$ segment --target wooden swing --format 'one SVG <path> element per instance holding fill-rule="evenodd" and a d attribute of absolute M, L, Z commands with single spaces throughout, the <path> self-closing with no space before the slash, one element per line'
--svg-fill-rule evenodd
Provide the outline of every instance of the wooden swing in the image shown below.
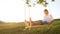
<path fill-rule="evenodd" d="M 38 27 L 42 25 L 46 25 L 41 23 L 43 22 L 40 20 L 36 21 L 32 21 L 31 17 L 30 17 L 28 22 L 25 18 L 24 22 L 25 24 L 28 28 L 34 27 Z M 53 22 L 52 20 L 49 24 L 45 24 L 48 26 Z M 30 13 L 29 14 L 30 16 Z"/>
<path fill-rule="evenodd" d="M 43 22 L 41 20 L 37 21 L 35 21 L 35 22 L 30 19 L 32 18 L 28 19 L 31 20 L 29 22 L 25 20 L 24 22 L 28 28 L 34 27 L 38 27 L 42 25 L 44 25 L 46 25 L 41 23 Z M 52 20 L 49 24 L 45 24 L 48 26 L 52 24 L 50 23 L 54 22 Z"/>
<path fill-rule="evenodd" d="M 41 25 L 44 25 L 44 24 L 42 24 L 42 21 L 40 20 L 39 21 L 35 21 L 36 22 L 32 21 L 31 17 L 29 17 L 29 21 L 26 20 L 25 18 L 24 23 L 25 23 L 25 25 L 29 28 L 31 28 L 31 27 L 37 27 Z M 46 7 L 48 3 L 47 2 L 44 2 L 43 6 L 45 6 Z M 25 3 L 31 7 L 31 5 L 29 5 L 29 1 L 27 0 L 27 3 Z M 48 24 L 47 25 L 50 25 L 53 22 L 53 20 Z M 38 3 L 43 3 L 39 0 Z M 25 13 L 24 15 L 26 16 L 26 12 L 24 12 Z M 29 16 L 30 16 L 30 13 L 29 13 Z M 34 4 L 34 5 L 36 5 Z M 46 1 L 46 0 L 45 0 Z M 25 8 L 26 9 L 26 8 Z M 29 11 L 30 12 L 30 11 Z M 26 18 L 26 17 L 25 17 Z"/>

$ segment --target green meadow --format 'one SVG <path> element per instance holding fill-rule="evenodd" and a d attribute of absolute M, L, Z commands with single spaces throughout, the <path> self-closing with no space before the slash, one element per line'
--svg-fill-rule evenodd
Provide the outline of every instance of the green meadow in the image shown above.
<path fill-rule="evenodd" d="M 50 26 L 46 25 L 42 25 L 38 27 L 32 27 L 29 31 L 29 29 L 24 30 L 25 26 L 26 25 L 22 22 L 23 23 L 0 23 L 0 34 L 60 34 L 60 19 L 58 19 L 54 20 L 54 21 Z"/>

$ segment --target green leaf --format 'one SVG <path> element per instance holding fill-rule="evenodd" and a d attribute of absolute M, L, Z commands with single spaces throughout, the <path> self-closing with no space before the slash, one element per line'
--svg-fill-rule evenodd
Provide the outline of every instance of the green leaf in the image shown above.
<path fill-rule="evenodd" d="M 41 4 L 45 7 L 47 7 L 47 4 Z"/>
<path fill-rule="evenodd" d="M 31 7 L 31 5 L 28 5 L 28 7 Z"/>
<path fill-rule="evenodd" d="M 56 0 L 51 0 L 54 1 Z"/>
<path fill-rule="evenodd" d="M 29 4 L 29 0 L 26 0 L 26 4 Z"/>
<path fill-rule="evenodd" d="M 45 2 L 46 5 L 49 3 Z"/>
<path fill-rule="evenodd" d="M 44 0 L 40 0 L 37 2 L 42 3 L 44 2 Z"/>

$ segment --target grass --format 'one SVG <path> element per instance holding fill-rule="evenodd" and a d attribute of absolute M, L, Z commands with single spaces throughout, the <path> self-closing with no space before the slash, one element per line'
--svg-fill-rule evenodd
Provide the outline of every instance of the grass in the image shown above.
<path fill-rule="evenodd" d="M 28 30 L 28 29 L 24 31 L 25 24 L 23 23 L 12 23 L 8 24 L 10 23 L 6 24 L 2 23 L 4 24 L 0 24 L 0 34 L 60 34 L 60 20 L 55 20 L 50 26 L 44 25 L 42 25 L 38 27 L 32 27 L 31 30 Z"/>

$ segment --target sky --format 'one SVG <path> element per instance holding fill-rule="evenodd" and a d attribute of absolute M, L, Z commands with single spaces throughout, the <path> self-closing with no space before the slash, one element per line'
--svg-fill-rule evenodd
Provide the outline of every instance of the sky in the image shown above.
<path fill-rule="evenodd" d="M 38 20 L 42 20 L 44 15 L 43 11 L 45 8 L 43 5 L 39 4 L 36 4 L 33 8 L 33 3 L 36 3 L 36 0 L 32 1 L 31 3 L 32 7 L 28 8 L 24 1 L 26 0 L 0 0 L 0 21 L 11 22 L 20 22 L 24 21 L 25 18 L 28 22 L 29 21 L 29 17 L 31 17 L 33 21 Z M 47 7 L 46 8 L 47 10 L 48 8 L 49 14 L 51 14 L 52 15 L 54 19 L 60 18 L 60 3 L 59 5 L 60 1 L 60 0 L 55 0 L 55 2 L 50 2 L 51 0 L 46 1 L 49 3 Z M 29 14 L 30 11 L 30 16 Z M 26 16 L 25 14 L 26 12 Z"/>

